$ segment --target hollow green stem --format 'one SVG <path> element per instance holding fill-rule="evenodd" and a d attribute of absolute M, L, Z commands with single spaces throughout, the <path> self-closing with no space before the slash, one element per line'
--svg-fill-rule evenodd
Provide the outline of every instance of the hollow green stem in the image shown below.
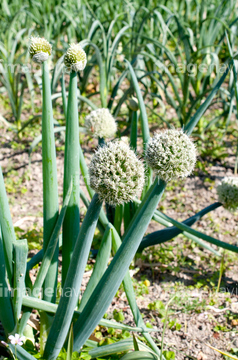
<path fill-rule="evenodd" d="M 77 72 L 71 72 L 70 77 L 68 101 L 67 109 L 66 130 L 65 152 L 64 171 L 64 182 L 63 197 L 65 198 L 71 179 L 73 184 L 71 197 L 69 202 L 64 221 L 63 226 L 62 258 L 62 286 L 63 286 L 66 278 L 68 269 L 70 264 L 74 247 L 79 233 L 80 225 L 79 192 L 80 194 L 79 171 L 79 166 L 80 162 L 79 157 L 79 127 L 78 116 L 77 93 Z"/>
<path fill-rule="evenodd" d="M 46 60 L 42 65 L 42 98 L 43 102 L 42 113 L 42 160 L 43 182 L 43 248 L 45 252 L 57 220 L 59 208 L 58 201 L 57 167 L 56 162 L 56 155 L 54 134 L 52 105 L 51 98 L 51 91 L 49 73 L 47 62 Z M 48 301 L 55 302 L 57 288 L 58 266 L 58 254 L 59 250 L 57 245 L 53 259 L 44 283 L 44 289 L 50 289 L 51 291 L 44 292 L 43 298 Z"/>

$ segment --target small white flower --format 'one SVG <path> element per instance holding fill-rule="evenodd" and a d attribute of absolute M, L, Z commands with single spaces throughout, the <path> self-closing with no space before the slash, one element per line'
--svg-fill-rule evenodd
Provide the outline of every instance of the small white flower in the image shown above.
<path fill-rule="evenodd" d="M 10 335 L 8 338 L 10 341 L 12 345 L 21 345 L 19 346 L 23 345 L 24 340 L 25 342 L 25 338 L 24 336 L 20 336 L 20 335 L 16 333 L 15 335 Z"/>

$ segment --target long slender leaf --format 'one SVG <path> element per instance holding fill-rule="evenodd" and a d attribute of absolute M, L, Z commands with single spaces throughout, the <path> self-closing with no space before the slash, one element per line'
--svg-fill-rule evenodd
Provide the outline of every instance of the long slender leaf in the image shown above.
<path fill-rule="evenodd" d="M 135 221 L 129 229 L 125 238 L 109 266 L 101 279 L 83 310 L 79 320 L 75 323 L 74 330 L 74 349 L 77 350 L 83 345 L 100 320 L 107 309 L 126 273 L 133 257 L 134 256 L 142 238 L 144 233 L 162 195 L 166 185 L 163 181 L 156 179 L 149 197 L 143 203 Z"/>
<path fill-rule="evenodd" d="M 59 235 L 65 215 L 71 194 L 72 188 L 72 181 L 65 198 L 59 215 L 54 229 L 45 252 L 42 252 L 41 257 L 36 260 L 42 261 L 41 266 L 36 278 L 34 285 L 31 290 L 34 297 L 38 296 L 40 292 L 46 276 L 47 274 L 57 246 L 58 242 Z M 29 309 L 24 309 L 22 317 L 20 322 L 19 331 L 22 334 L 26 325 L 28 320 L 31 313 L 31 309 L 27 308 Z M 27 267 L 27 271 L 30 271 L 29 267 Z"/>
<path fill-rule="evenodd" d="M 71 262 L 69 268 L 56 314 L 46 343 L 44 355 L 47 359 L 55 359 L 62 347 L 67 336 L 72 319 L 75 307 L 78 300 L 84 271 L 87 261 L 96 226 L 101 208 L 102 205 L 97 194 L 95 194 L 91 202 L 82 225 L 80 231 L 77 241 L 75 245 Z M 70 296 L 68 295 L 70 291 Z"/>
<path fill-rule="evenodd" d="M 137 95 L 139 108 L 140 108 L 140 115 L 142 131 L 143 143 L 145 149 L 150 138 L 150 136 L 148 122 L 145 105 L 144 102 L 139 86 L 136 75 L 134 71 L 134 70 L 129 62 L 130 61 L 125 60 L 126 63 L 130 72 L 133 84 Z"/>
<path fill-rule="evenodd" d="M 111 241 L 112 243 L 111 235 L 112 231 L 110 226 L 108 225 L 106 229 L 102 240 L 100 246 L 99 251 L 97 255 L 96 262 L 93 269 L 93 272 L 87 285 L 86 289 L 83 294 L 82 298 L 80 302 L 79 311 L 82 311 L 97 284 L 101 278 L 107 267 L 109 259 L 111 252 Z"/>
<path fill-rule="evenodd" d="M 29 296 L 24 296 L 23 299 L 23 305 L 27 307 L 36 309 L 51 313 L 56 313 L 58 306 L 58 305 L 42 300 Z M 114 320 L 101 319 L 99 323 L 99 325 L 110 328 L 114 328 L 116 329 L 132 331 L 137 332 L 142 332 L 143 330 L 142 328 L 138 327 L 134 327 L 120 323 L 119 323 Z M 74 318 L 76 319 L 80 316 L 80 312 L 75 310 L 74 313 Z M 148 332 L 152 331 L 156 331 L 153 329 L 147 328 Z"/>
<path fill-rule="evenodd" d="M 13 304 L 14 314 L 16 322 L 19 320 L 19 317 L 21 313 L 22 305 L 22 301 L 23 295 L 25 291 L 25 279 L 27 259 L 28 251 L 28 246 L 26 238 L 25 240 L 20 240 L 16 241 L 13 245 L 13 251 L 14 257 L 13 255 L 14 263 L 14 286 L 13 290 L 14 290 Z"/>
<path fill-rule="evenodd" d="M 68 92 L 65 91 L 65 89 L 63 90 L 63 86 L 62 87 L 62 94 L 60 93 L 56 93 L 50 97 L 52 98 L 50 99 L 54 100 L 60 98 L 63 95 L 64 97 L 64 98 L 62 97 L 63 106 L 64 108 L 64 104 L 65 100 L 67 100 Z M 81 101 L 84 102 L 94 110 L 98 108 L 95 104 L 86 97 L 81 95 L 77 94 L 77 98 Z M 63 93 L 63 92 L 64 90 L 64 96 Z M 65 97 L 66 96 L 66 98 Z"/>
<path fill-rule="evenodd" d="M 108 93 L 107 86 L 106 66 L 99 49 L 94 43 L 87 40 L 85 40 L 80 43 L 83 48 L 87 46 L 91 46 L 94 48 L 97 60 L 99 66 L 100 78 L 100 93 L 101 103 L 102 107 L 106 107 L 107 99 L 107 91 Z M 108 51 L 105 49 L 104 47 L 105 51 Z"/>
<path fill-rule="evenodd" d="M 5 332 L 8 333 L 12 332 L 15 326 L 15 321 L 14 316 L 11 296 L 11 292 L 9 291 L 5 261 L 3 246 L 3 241 L 2 237 L 1 228 L 0 229 L 0 269 L 1 289 L 2 293 L 0 297 L 0 320 L 4 329 Z"/>
<path fill-rule="evenodd" d="M 207 98 L 202 104 L 184 128 L 184 131 L 190 136 L 194 128 L 205 112 L 223 83 L 230 69 L 231 63 L 231 61 L 230 61 L 226 69 L 226 70 L 211 92 Z"/>
<path fill-rule="evenodd" d="M 142 334 L 148 342 L 157 355 L 161 356 L 161 353 L 150 335 L 151 334 L 148 334 L 146 325 L 144 324 L 142 316 L 136 302 L 136 299 L 132 282 L 130 274 L 128 269 L 123 280 L 123 286 L 133 315 L 136 325 L 142 328 L 143 330 Z M 112 228 L 112 243 L 114 252 L 117 252 L 121 245 L 121 240 L 114 228 Z"/>
<path fill-rule="evenodd" d="M 42 136 L 41 134 L 35 138 L 31 144 L 29 149 L 28 152 L 29 157 L 30 157 L 32 152 L 35 148 L 42 140 Z M 54 133 L 60 132 L 64 132 L 66 130 L 66 126 L 58 126 L 54 128 Z M 79 127 L 79 131 L 81 132 L 85 132 L 85 128 L 81 127 Z"/>
<path fill-rule="evenodd" d="M 59 215 L 55 226 L 52 233 L 47 247 L 44 254 L 39 272 L 38 272 L 33 288 L 33 292 L 36 288 L 39 292 L 41 288 L 49 270 L 51 262 L 53 258 L 56 247 L 57 247 L 58 239 L 61 227 L 65 216 L 71 195 L 72 189 L 72 181 L 65 197 L 63 205 Z"/>
<path fill-rule="evenodd" d="M 161 218 L 166 220 L 173 224 L 173 225 L 186 232 L 204 240 L 208 242 L 217 246 L 233 252 L 238 253 L 238 247 L 216 239 L 191 228 L 190 227 L 171 218 L 166 215 L 161 213 L 162 212 L 157 211 L 157 212 Z"/>
<path fill-rule="evenodd" d="M 155 232 L 149 234 L 145 236 L 141 243 L 139 248 L 138 251 L 142 251 L 144 248 L 158 244 L 168 241 L 182 233 L 182 230 L 177 228 L 176 226 L 171 227 L 171 226 L 166 229 L 159 230 Z M 191 226 L 197 221 L 206 214 L 212 211 L 221 206 L 223 206 L 219 203 L 215 203 L 211 205 L 210 205 L 191 217 L 182 222 L 189 226 Z M 156 218 L 155 218 L 155 220 L 161 220 Z M 156 216 L 156 212 L 155 215 L 153 216 Z"/>
<path fill-rule="evenodd" d="M 5 188 L 4 180 L 3 178 L 1 166 L 0 167 L 0 223 L 2 232 L 3 244 L 3 248 L 4 250 L 6 267 L 10 284 L 12 284 L 12 278 L 13 274 L 12 263 L 13 241 L 14 243 L 16 240 L 14 229 L 12 221 L 9 207 L 8 200 Z"/>
<path fill-rule="evenodd" d="M 155 355 L 150 352 L 142 351 L 135 351 L 130 353 L 129 353 L 125 355 L 120 359 L 125 360 L 145 360 L 149 359 L 154 360 L 158 360 L 158 356 Z"/>
<path fill-rule="evenodd" d="M 72 359 L 73 349 L 73 326 L 72 324 L 70 329 L 69 336 L 67 349 L 67 353 L 66 360 L 70 360 Z"/>
<path fill-rule="evenodd" d="M 9 344 L 9 346 L 13 354 L 16 355 L 18 360 L 35 360 L 35 357 L 34 357 L 28 352 L 20 346 L 18 345 L 15 346 L 11 344 Z"/>
<path fill-rule="evenodd" d="M 66 94 L 65 83 L 64 74 L 62 74 L 61 80 L 62 96 L 63 109 L 65 118 L 67 117 L 67 98 Z"/>
<path fill-rule="evenodd" d="M 122 340 L 115 343 L 98 347 L 95 348 L 89 351 L 89 355 L 93 357 L 94 358 L 103 357 L 107 356 L 121 352 L 129 351 L 134 349 L 134 346 L 133 339 L 129 338 L 129 339 Z M 146 352 L 152 353 L 150 348 L 140 341 L 138 341 L 139 349 L 140 347 L 141 352 L 148 351 Z M 159 358 L 155 356 L 155 357 L 151 359 L 157 359 Z"/>
<path fill-rule="evenodd" d="M 149 130 L 148 121 L 145 104 L 141 93 L 136 75 L 133 68 L 129 62 L 125 59 L 125 61 L 128 66 L 131 76 L 134 87 L 137 95 L 139 108 L 140 108 L 140 116 L 142 132 L 143 144 L 144 152 L 146 148 L 150 138 L 150 134 Z M 152 180 L 152 172 L 151 168 L 147 168 L 146 171 L 146 181 L 142 195 L 142 199 L 143 198 L 145 193 L 149 188 L 151 186 Z"/>
<path fill-rule="evenodd" d="M 126 32 L 129 28 L 130 27 L 129 25 L 125 25 L 117 34 L 114 40 L 110 50 L 110 55 L 108 63 L 107 72 L 109 74 L 110 74 L 112 70 L 113 62 L 115 54 L 116 48 L 121 38 Z"/>
<path fill-rule="evenodd" d="M 138 120 L 138 116 L 137 111 L 133 111 L 132 114 L 131 128 L 130 141 L 130 145 L 132 149 L 136 152 L 137 150 L 137 134 Z"/>

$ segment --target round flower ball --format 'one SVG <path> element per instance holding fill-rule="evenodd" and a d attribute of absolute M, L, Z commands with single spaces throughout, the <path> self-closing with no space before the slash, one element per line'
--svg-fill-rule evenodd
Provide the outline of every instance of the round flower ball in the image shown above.
<path fill-rule="evenodd" d="M 128 145 L 120 141 L 111 142 L 104 146 L 99 148 L 95 153 L 89 167 L 90 181 L 90 185 L 94 191 L 98 194 L 101 201 L 105 200 L 109 205 L 116 206 L 120 204 L 126 203 L 134 199 L 138 193 L 142 191 L 144 183 L 144 168 L 142 163 L 136 156 L 134 152 L 130 149 Z"/>
<path fill-rule="evenodd" d="M 196 161 L 196 149 L 194 144 L 188 136 L 181 130 L 170 129 L 159 133 L 156 133 L 154 137 L 150 139 L 146 150 L 145 159 L 148 164 L 155 172 L 161 179 L 167 182 L 173 179 L 182 178 L 189 176 L 192 172 L 194 168 Z"/>
<path fill-rule="evenodd" d="M 108 109 L 104 108 L 100 108 L 100 109 L 93 110 L 90 114 L 85 117 L 85 126 L 88 133 L 89 134 L 95 138 L 108 138 L 113 137 L 117 130 L 117 125 L 114 118 L 111 114 Z"/>
<path fill-rule="evenodd" d="M 76 72 L 84 70 L 85 67 L 87 62 L 86 54 L 85 52 L 80 45 L 81 44 L 70 44 L 70 45 L 66 53 L 64 58 L 64 62 L 65 66 L 71 70 Z"/>
<path fill-rule="evenodd" d="M 51 45 L 45 38 L 35 37 L 31 37 L 30 39 L 29 52 L 30 56 L 34 62 L 41 64 L 48 59 L 48 58 L 51 54 L 52 50 L 52 46 Z"/>
<path fill-rule="evenodd" d="M 225 177 L 217 187 L 217 191 L 219 202 L 221 202 L 225 208 L 234 211 L 238 209 L 238 177 Z"/>

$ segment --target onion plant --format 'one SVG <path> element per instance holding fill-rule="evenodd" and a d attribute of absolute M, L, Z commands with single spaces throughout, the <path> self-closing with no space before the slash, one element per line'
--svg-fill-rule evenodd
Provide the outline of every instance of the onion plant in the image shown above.
<path fill-rule="evenodd" d="M 19 132 L 22 126 L 22 122 L 21 118 L 25 92 L 29 89 L 31 100 L 31 108 L 34 112 L 34 93 L 32 80 L 27 63 L 22 61 L 22 59 L 25 55 L 27 51 L 21 46 L 23 42 L 22 36 L 26 33 L 27 29 L 18 30 L 17 34 L 8 30 L 7 33 L 7 39 L 6 43 L 0 41 L 0 50 L 1 54 L 0 71 L 1 90 L 7 93 L 12 113 L 13 123 L 9 122 L 2 115 L 1 117 L 3 122 L 12 128 Z M 28 59 L 27 55 L 26 59 Z"/>
<path fill-rule="evenodd" d="M 114 137 L 116 130 L 115 120 L 102 101 L 102 109 L 95 110 L 85 120 L 85 127 L 99 139 L 99 146 L 87 167 L 79 141 L 78 84 L 78 71 L 82 80 L 86 69 L 87 55 L 80 45 L 88 43 L 70 44 L 64 58 L 64 64 L 70 72 L 68 98 L 63 85 L 64 106 L 66 121 L 63 205 L 59 212 L 57 186 L 57 173 L 52 108 L 50 75 L 46 64 L 51 53 L 51 45 L 43 38 L 31 38 L 29 50 L 31 58 L 42 66 L 42 152 L 43 178 L 43 216 L 44 222 L 43 249 L 27 263 L 27 240 L 16 240 L 2 174 L 0 172 L 0 280 L 6 293 L 0 297 L 0 319 L 4 328 L 6 338 L 15 334 L 23 335 L 32 309 L 38 310 L 41 315 L 41 335 L 44 329 L 46 314 L 53 314 L 45 341 L 42 335 L 40 351 L 45 360 L 55 360 L 63 347 L 67 348 L 69 360 L 74 350 L 80 352 L 84 345 L 90 348 L 89 355 L 95 357 L 107 355 L 116 351 L 121 352 L 135 349 L 135 355 L 126 354 L 124 359 L 143 358 L 138 350 L 145 350 L 144 357 L 152 359 L 164 359 L 161 347 L 156 344 L 149 332 L 156 331 L 146 327 L 137 304 L 129 271 L 129 267 L 136 253 L 153 244 L 160 244 L 169 240 L 181 232 L 186 236 L 218 256 L 221 254 L 206 243 L 211 243 L 231 251 L 238 252 L 238 247 L 225 243 L 191 228 L 198 219 L 222 205 L 233 211 L 238 208 L 238 190 L 237 179 L 225 179 L 218 187 L 219 202 L 209 206 L 181 223 L 156 210 L 160 200 L 166 189 L 167 183 L 173 179 L 188 177 L 192 172 L 196 162 L 197 150 L 190 136 L 194 129 L 221 87 L 229 71 L 229 67 L 214 85 L 208 97 L 198 108 L 194 115 L 188 119 L 183 129 L 169 129 L 156 134 L 150 134 L 146 109 L 138 78 L 138 72 L 133 66 L 133 61 L 125 61 L 126 69 L 123 76 L 128 76 L 132 89 L 136 95 L 132 116 L 131 133 L 127 143 L 119 139 L 108 141 L 107 137 Z M 116 344 L 100 347 L 95 341 L 88 339 L 98 324 L 141 333 L 147 345 L 128 339 Z M 122 282 L 136 325 L 132 327 L 102 318 Z M 89 283 L 80 300 L 81 284 L 97 226 L 102 235 L 100 247 Z M 169 228 L 151 234 L 145 235 L 152 218 Z M 10 347 L 19 360 L 36 358 L 20 346 Z M 31 283 L 28 271 L 41 261 L 35 282 Z M 57 263 L 60 246 L 62 254 L 62 276 L 58 283 L 58 268 Z M 80 196 L 85 203 L 87 210 L 80 227 Z M 80 190 L 80 176 L 84 179 L 90 199 Z M 104 209 L 109 206 L 115 210 L 113 224 Z M 102 66 L 103 71 L 110 69 L 109 74 L 113 63 L 113 55 Z M 107 86 L 101 89 L 101 100 L 107 97 L 109 79 L 105 78 Z M 138 123 L 140 126 L 143 143 L 140 148 L 138 142 Z M 56 300 L 56 289 L 58 285 L 62 289 L 60 297 Z M 63 231 L 61 245 L 59 239 L 61 227 Z M 140 149 L 141 157 L 136 154 L 135 149 Z M 120 37 L 114 40 L 114 46 L 118 43 Z M 26 287 L 32 292 L 26 295 Z M 10 290 L 15 290 L 12 298 Z"/>

